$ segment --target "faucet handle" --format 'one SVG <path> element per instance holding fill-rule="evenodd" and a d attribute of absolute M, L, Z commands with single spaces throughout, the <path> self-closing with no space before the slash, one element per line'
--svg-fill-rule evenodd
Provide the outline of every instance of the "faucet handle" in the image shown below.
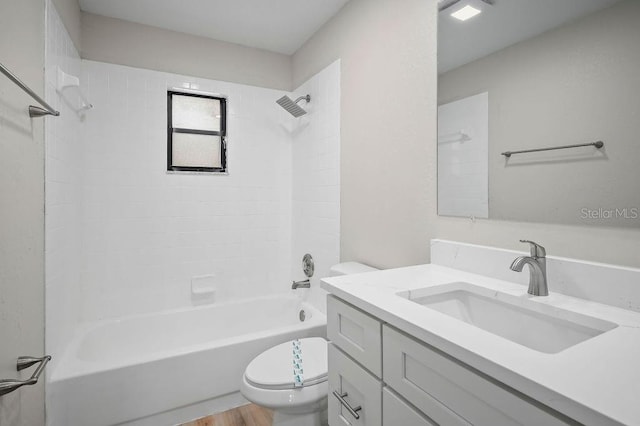
<path fill-rule="evenodd" d="M 530 253 L 532 257 L 541 258 L 547 257 L 546 256 L 546 251 L 544 247 L 532 241 L 528 240 L 518 240 L 521 242 L 530 244 Z"/>

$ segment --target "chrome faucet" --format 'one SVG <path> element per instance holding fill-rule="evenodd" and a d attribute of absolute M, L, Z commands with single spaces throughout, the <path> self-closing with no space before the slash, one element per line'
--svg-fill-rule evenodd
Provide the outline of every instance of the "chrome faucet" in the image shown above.
<path fill-rule="evenodd" d="M 546 252 L 544 247 L 532 241 L 526 240 L 519 240 L 521 242 L 530 244 L 530 256 L 521 256 L 515 259 L 511 264 L 510 269 L 517 272 L 521 272 L 525 264 L 528 264 L 530 268 L 530 278 L 528 290 L 529 294 L 537 296 L 548 296 L 548 288 L 546 268 Z"/>
<path fill-rule="evenodd" d="M 310 288 L 310 280 L 308 279 L 301 281 L 292 281 L 292 287 L 290 287 L 294 290 L 300 288 Z"/>

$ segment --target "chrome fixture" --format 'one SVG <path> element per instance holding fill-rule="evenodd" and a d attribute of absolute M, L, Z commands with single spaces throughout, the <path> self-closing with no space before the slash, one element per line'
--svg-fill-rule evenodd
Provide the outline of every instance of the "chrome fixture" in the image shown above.
<path fill-rule="evenodd" d="M 299 288 L 310 288 L 310 280 L 308 279 L 301 281 L 292 281 L 292 289 L 295 290 Z"/>
<path fill-rule="evenodd" d="M 593 146 L 598 149 L 602 148 L 604 145 L 604 141 L 596 141 L 596 142 L 568 145 L 553 147 L 533 149 L 514 151 L 509 151 L 503 152 L 500 154 L 506 157 L 509 158 L 514 154 L 526 153 L 535 152 L 555 150 L 574 148 L 580 147 Z"/>
<path fill-rule="evenodd" d="M 301 96 L 294 101 L 286 95 L 282 97 L 276 101 L 279 105 L 296 118 L 306 114 L 307 112 L 301 107 L 297 104 L 302 100 L 305 100 L 308 104 L 311 100 L 310 94 L 304 95 L 306 96 Z"/>
<path fill-rule="evenodd" d="M 528 264 L 530 268 L 530 278 L 528 292 L 529 294 L 537 296 L 548 296 L 548 286 L 546 268 L 546 252 L 544 247 L 532 241 L 526 240 L 519 240 L 521 242 L 530 244 L 530 256 L 521 256 L 515 259 L 511 264 L 510 269 L 517 272 L 521 272 L 525 264 Z"/>
<path fill-rule="evenodd" d="M 438 11 L 441 12 L 460 2 L 462 0 L 438 0 Z M 483 2 L 489 5 L 493 5 L 494 4 L 494 0 L 480 0 Z"/>
<path fill-rule="evenodd" d="M 22 356 L 17 359 L 17 371 L 20 371 L 29 367 L 39 362 L 40 364 L 29 379 L 25 380 L 9 379 L 0 379 L 0 396 L 10 393 L 25 385 L 33 385 L 37 383 L 40 376 L 47 364 L 51 360 L 51 356 L 47 355 L 41 358 L 37 358 L 28 356 Z"/>
<path fill-rule="evenodd" d="M 303 256 L 302 263 L 302 268 L 304 273 L 308 278 L 302 281 L 292 281 L 292 289 L 303 288 L 310 288 L 310 279 L 314 273 L 314 263 L 313 258 L 311 254 L 308 253 Z"/>
<path fill-rule="evenodd" d="M 300 310 L 299 313 L 299 320 L 302 322 L 304 322 L 306 318 L 306 312 L 304 310 Z"/>
<path fill-rule="evenodd" d="M 362 406 L 352 407 L 345 399 L 348 395 L 347 391 L 341 394 L 334 390 L 332 393 L 338 399 L 340 403 L 355 419 L 359 419 L 360 417 L 361 416 L 357 412 L 362 410 Z"/>
<path fill-rule="evenodd" d="M 308 253 L 303 256 L 302 263 L 302 265 L 303 271 L 307 277 L 311 278 L 313 276 L 314 272 L 314 263 L 313 258 L 311 254 Z"/>
<path fill-rule="evenodd" d="M 29 107 L 29 113 L 30 117 L 41 117 L 47 115 L 59 116 L 61 114 L 57 111 L 46 102 L 24 83 L 15 75 L 10 71 L 2 64 L 0 62 L 0 71 L 19 87 L 29 95 L 40 104 L 43 108 L 37 106 L 31 105 Z"/>

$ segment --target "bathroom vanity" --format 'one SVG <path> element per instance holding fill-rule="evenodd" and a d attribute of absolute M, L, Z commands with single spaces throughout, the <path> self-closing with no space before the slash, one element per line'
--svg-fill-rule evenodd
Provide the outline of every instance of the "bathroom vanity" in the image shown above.
<path fill-rule="evenodd" d="M 640 424 L 640 372 L 636 366 L 640 355 L 640 314 L 635 307 L 640 270 L 550 257 L 549 282 L 550 296 L 530 296 L 524 284 L 529 275 L 508 271 L 508 261 L 503 266 L 508 272 L 504 275 L 495 263 L 521 253 L 454 243 L 434 241 L 433 259 L 442 263 L 325 279 L 322 286 L 332 294 L 328 296 L 329 380 L 329 425 L 493 425 L 625 425 Z M 557 292 L 575 293 L 577 289 L 566 276 L 567 271 L 576 271 L 575 277 L 599 279 L 608 274 L 609 293 L 625 288 L 617 297 L 620 306 L 601 303 L 598 293 L 585 282 L 583 295 L 591 300 Z M 472 262 L 479 254 L 486 262 Z"/>

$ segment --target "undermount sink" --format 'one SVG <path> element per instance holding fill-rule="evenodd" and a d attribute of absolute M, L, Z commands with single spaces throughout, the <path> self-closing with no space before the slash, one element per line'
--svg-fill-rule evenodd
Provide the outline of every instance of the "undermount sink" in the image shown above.
<path fill-rule="evenodd" d="M 536 302 L 526 295 L 519 297 L 464 282 L 458 282 L 400 292 L 397 295 L 428 308 L 439 312 L 531 349 L 546 353 L 556 353 L 615 328 L 617 324 Z"/>

